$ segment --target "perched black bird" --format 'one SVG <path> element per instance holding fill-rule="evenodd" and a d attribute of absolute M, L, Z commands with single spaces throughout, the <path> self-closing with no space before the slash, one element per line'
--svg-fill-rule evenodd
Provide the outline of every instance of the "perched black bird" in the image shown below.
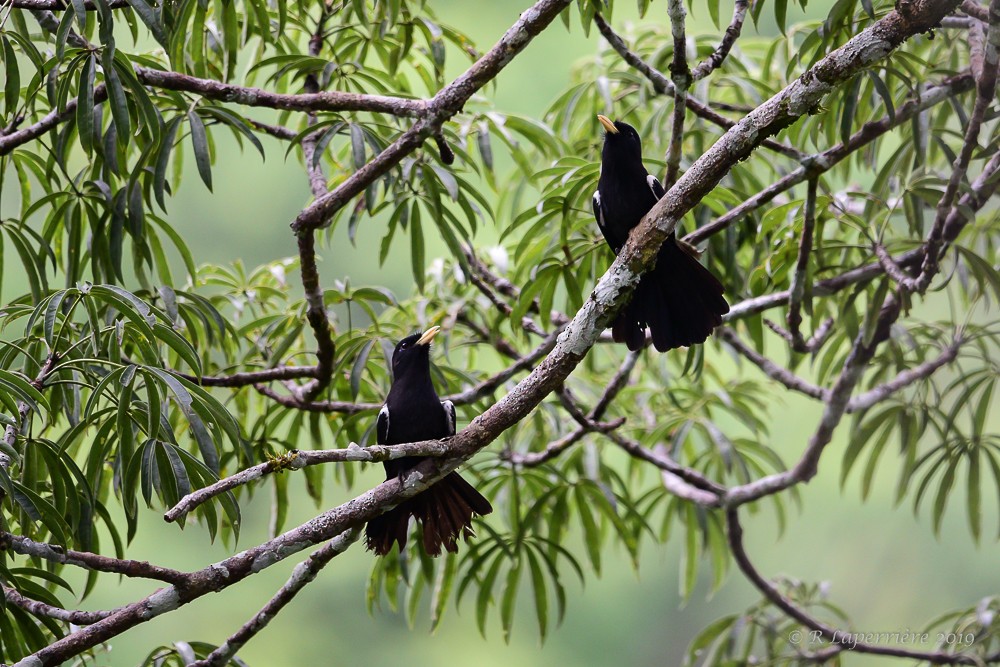
<path fill-rule="evenodd" d="M 630 350 L 642 349 L 646 330 L 649 326 L 654 347 L 661 351 L 703 342 L 722 321 L 722 315 L 730 310 L 723 296 L 723 285 L 698 260 L 694 248 L 679 243 L 673 234 L 660 248 L 654 268 L 641 278 L 629 303 L 622 308 L 612 326 L 613 337 L 616 342 L 625 342 Z M 598 119 L 606 130 L 602 154 L 602 167 L 597 191 L 593 197 L 593 209 L 598 225 L 608 244 L 617 255 L 627 240 L 629 233 L 665 193 L 659 181 L 643 167 L 640 136 L 633 127 L 621 121 L 614 122 L 599 114 Z"/>
<path fill-rule="evenodd" d="M 435 325 L 423 333 L 410 336 L 398 342 L 392 357 L 393 381 L 385 403 L 379 413 L 377 421 L 377 443 L 385 446 L 447 437 L 456 434 L 456 411 L 451 401 L 440 401 L 431 380 L 429 354 L 431 341 L 441 328 Z M 422 524 L 424 550 L 431 556 L 440 555 L 442 547 L 451 552 L 457 552 L 457 540 L 460 535 L 467 538 L 473 535 L 471 524 L 473 514 L 484 515 L 493 512 L 490 503 L 456 472 L 452 472 L 439 482 L 387 512 L 371 520 L 366 527 L 366 547 L 379 555 L 388 555 L 395 541 L 401 550 L 405 547 L 410 516 Z M 405 457 L 384 462 L 387 478 L 399 477 L 420 463 L 423 457 Z"/>

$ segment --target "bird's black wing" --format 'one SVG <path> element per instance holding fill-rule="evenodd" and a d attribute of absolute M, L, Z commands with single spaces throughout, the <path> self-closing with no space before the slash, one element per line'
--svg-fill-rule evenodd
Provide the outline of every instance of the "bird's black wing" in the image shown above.
<path fill-rule="evenodd" d="M 387 444 L 389 433 L 389 427 L 390 421 L 388 405 L 383 405 L 377 417 L 376 430 L 376 438 L 377 444 L 382 445 Z"/>
<path fill-rule="evenodd" d="M 449 400 L 441 401 L 441 404 L 445 411 L 447 420 L 448 430 L 447 436 L 455 435 L 457 431 L 456 424 L 457 424 L 456 415 L 456 410 L 454 404 Z"/>
<path fill-rule="evenodd" d="M 594 192 L 592 199 L 592 206 L 595 218 L 599 228 L 608 244 L 617 255 L 621 248 L 621 244 L 607 225 L 605 218 L 604 211 L 601 202 L 601 198 L 599 190 Z"/>
<path fill-rule="evenodd" d="M 647 174 L 647 182 L 657 202 L 663 197 L 665 193 L 663 186 L 657 178 L 651 174 Z"/>

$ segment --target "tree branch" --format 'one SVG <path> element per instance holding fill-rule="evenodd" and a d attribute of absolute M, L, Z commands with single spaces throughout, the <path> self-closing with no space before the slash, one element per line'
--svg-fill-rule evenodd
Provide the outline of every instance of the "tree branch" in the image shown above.
<path fill-rule="evenodd" d="M 6 603 L 17 607 L 39 618 L 45 617 L 77 625 L 89 625 L 109 616 L 119 610 L 101 611 L 89 611 L 69 610 L 47 604 L 24 596 L 16 590 L 4 585 L 0 585 L 0 593 L 6 599 Z"/>
<path fill-rule="evenodd" d="M 137 78 L 144 84 L 155 88 L 196 94 L 209 99 L 248 106 L 307 112 L 361 112 L 384 113 L 400 117 L 420 117 L 428 111 L 427 100 L 336 91 L 310 91 L 300 94 L 289 94 L 275 93 L 259 88 L 242 86 L 194 77 L 189 75 L 137 66 L 135 70 Z"/>
<path fill-rule="evenodd" d="M 33 541 L 29 538 L 0 531 L 0 551 L 10 550 L 15 553 L 66 565 L 70 565 L 93 571 L 117 574 L 132 578 L 150 579 L 180 585 L 186 584 L 188 576 L 179 571 L 150 564 L 149 562 L 113 558 L 97 554 L 66 549 L 57 545 Z"/>
<path fill-rule="evenodd" d="M 267 626 L 272 619 L 307 585 L 313 581 L 321 570 L 335 557 L 348 549 L 361 536 L 361 529 L 355 528 L 342 533 L 314 552 L 304 561 L 296 566 L 288 580 L 254 617 L 204 659 L 191 663 L 191 667 L 223 667 L 249 641 Z"/>
<path fill-rule="evenodd" d="M 691 80 L 686 54 L 686 41 L 685 28 L 686 12 L 683 0 L 668 0 L 667 10 L 670 21 L 673 49 L 670 69 L 673 86 L 673 97 L 674 103 L 672 115 L 670 140 L 665 160 L 666 164 L 664 187 L 669 189 L 676 181 L 678 175 L 683 138 L 686 101 Z"/>
<path fill-rule="evenodd" d="M 164 520 L 169 523 L 177 521 L 208 500 L 274 473 L 279 473 L 289 470 L 298 470 L 308 466 L 330 463 L 351 462 L 377 463 L 410 456 L 433 457 L 444 457 L 449 455 L 449 438 L 394 445 L 374 445 L 363 448 L 352 442 L 345 449 L 313 450 L 292 450 L 283 455 L 246 469 L 189 493 L 164 514 Z"/>
<path fill-rule="evenodd" d="M 41 137 L 50 130 L 66 120 L 75 117 L 78 102 L 78 98 L 69 98 L 61 111 L 57 109 L 53 110 L 36 122 L 28 126 L 4 135 L 0 136 L 0 156 L 7 155 L 17 147 Z M 94 105 L 102 103 L 107 100 L 107 90 L 103 83 L 94 87 Z"/>
<path fill-rule="evenodd" d="M 630 49 L 621 37 L 615 32 L 600 13 L 594 15 L 594 22 L 611 47 L 621 56 L 623 60 L 649 80 L 655 92 L 661 95 L 674 95 L 674 83 L 665 75 L 645 61 Z M 685 99 L 685 106 L 699 117 L 727 130 L 734 126 L 735 122 L 713 111 L 710 106 L 687 95 Z M 799 161 L 804 155 L 796 149 L 767 138 L 761 145 L 766 148 Z"/>
<path fill-rule="evenodd" d="M 812 176 L 817 176 L 827 171 L 847 157 L 889 131 L 912 119 L 918 113 L 971 89 L 975 83 L 970 74 L 964 73 L 953 77 L 925 91 L 896 109 L 894 117 L 886 116 L 876 121 L 868 122 L 845 142 L 807 158 L 804 164 L 712 222 L 695 230 L 684 237 L 688 243 L 697 244 L 741 219 L 746 215 L 774 199 L 778 195 L 805 181 Z"/>
<path fill-rule="evenodd" d="M 730 25 L 726 29 L 725 34 L 717 48 L 703 61 L 696 66 L 691 72 L 691 81 L 696 82 L 704 78 L 722 65 L 741 33 L 749 5 L 749 0 L 735 0 L 733 15 Z"/>
<path fill-rule="evenodd" d="M 496 45 L 463 74 L 436 94 L 427 104 L 427 113 L 393 143 L 331 191 L 317 199 L 300 213 L 292 224 L 292 229 L 298 233 L 324 226 L 334 214 L 379 177 L 387 172 L 422 144 L 424 140 L 435 133 L 445 121 L 460 111 L 471 96 L 490 81 L 570 4 L 570 0 L 540 0 L 521 15 L 519 19 L 505 34 Z"/>
<path fill-rule="evenodd" d="M 321 393 L 331 383 L 336 351 L 332 330 L 326 308 L 323 289 L 320 285 L 315 249 L 316 235 L 314 229 L 306 229 L 296 235 L 300 258 L 300 272 L 307 306 L 306 318 L 317 341 L 317 361 L 315 378 L 301 388 L 296 397 L 308 402 Z M 317 199 L 326 194 L 327 180 L 322 169 L 317 151 L 318 135 L 314 132 L 305 137 L 302 142 L 303 157 L 313 197 Z M 321 3 L 322 10 L 309 44 L 309 56 L 318 57 L 323 45 L 323 30 L 331 8 L 329 4 Z M 319 95 L 319 83 L 315 74 L 309 74 L 305 81 L 305 88 L 308 94 Z M 309 112 L 307 122 L 311 127 L 318 121 L 315 112 Z"/>
<path fill-rule="evenodd" d="M 799 352 L 808 352 L 812 351 L 804 340 L 800 329 L 802 321 L 801 310 L 801 304 L 805 293 L 809 259 L 812 249 L 815 220 L 818 177 L 811 177 L 808 182 L 807 195 L 804 210 L 803 230 L 798 253 L 796 267 L 791 280 L 790 289 L 789 307 L 787 317 L 787 321 L 793 349 Z"/>
<path fill-rule="evenodd" d="M 989 26 L 983 51 L 982 73 L 977 82 L 975 100 L 960 152 L 955 161 L 950 179 L 938 204 L 935 219 L 927 239 L 920 274 L 913 280 L 900 283 L 901 288 L 923 294 L 938 271 L 938 260 L 944 241 L 944 227 L 949 215 L 958 210 L 955 204 L 960 184 L 966 177 L 973 150 L 978 147 L 978 139 L 986 112 L 996 96 L 997 75 L 1000 64 L 1000 2 L 992 0 L 989 9 Z"/>
<path fill-rule="evenodd" d="M 984 664 L 983 658 L 937 651 L 925 652 L 887 646 L 881 646 L 858 641 L 855 633 L 836 629 L 817 619 L 798 607 L 781 593 L 756 570 L 745 550 L 743 543 L 743 532 L 736 507 L 729 507 L 727 511 L 727 537 L 733 557 L 741 571 L 752 584 L 775 606 L 791 618 L 818 633 L 837 648 L 823 655 L 824 659 L 832 658 L 837 652 L 847 650 L 854 652 L 908 658 L 935 664 L 954 664 L 975 665 Z M 993 662 L 994 658 L 990 655 L 985 662 Z"/>
<path fill-rule="evenodd" d="M 963 0 L 960 7 L 963 12 L 969 16 L 986 23 L 990 22 L 989 10 L 973 0 Z"/>
<path fill-rule="evenodd" d="M 278 366 L 277 367 L 253 371 L 236 372 L 228 375 L 208 376 L 200 376 L 182 373 L 173 369 L 171 372 L 194 383 L 208 387 L 228 387 L 233 388 L 242 387 L 264 382 L 289 380 L 305 378 L 314 378 L 317 373 L 317 366 Z"/>

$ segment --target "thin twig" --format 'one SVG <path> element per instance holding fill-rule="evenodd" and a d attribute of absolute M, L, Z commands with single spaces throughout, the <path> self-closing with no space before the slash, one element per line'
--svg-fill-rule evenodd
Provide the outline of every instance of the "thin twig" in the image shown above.
<path fill-rule="evenodd" d="M 67 0 L 4 0 L 10 2 L 12 7 L 16 9 L 37 10 L 61 11 L 73 9 L 75 5 Z M 105 0 L 106 4 L 109 9 L 120 9 L 129 7 L 132 4 L 127 0 Z M 82 6 L 87 11 L 97 11 L 97 6 L 93 0 L 83 0 Z"/>
<path fill-rule="evenodd" d="M 514 351 L 513 363 L 465 390 L 443 396 L 441 400 L 447 400 L 457 405 L 466 405 L 474 403 L 492 394 L 504 383 L 518 373 L 529 369 L 552 350 L 562 329 L 558 327 L 553 333 L 549 334 L 538 347 L 524 355 L 519 355 Z M 258 383 L 253 386 L 258 393 L 286 407 L 312 412 L 353 414 L 377 410 L 381 407 L 381 403 L 364 403 L 344 401 L 311 401 L 301 396 L 282 394 L 263 384 Z M 504 355 L 509 345 L 504 344 L 497 348 Z"/>
<path fill-rule="evenodd" d="M 39 558 L 55 563 L 80 567 L 88 570 L 118 574 L 128 577 L 150 579 L 181 585 L 187 583 L 188 577 L 182 572 L 141 561 L 114 558 L 92 553 L 72 550 L 56 545 L 34 541 L 26 537 L 0 531 L 0 551 L 9 550 L 22 555 Z"/>
<path fill-rule="evenodd" d="M 314 581 L 319 572 L 335 557 L 348 549 L 361 535 L 361 529 L 355 528 L 342 533 L 314 552 L 304 561 L 298 564 L 287 581 L 269 601 L 244 625 L 224 642 L 203 659 L 191 663 L 191 667 L 220 667 L 227 664 L 243 646 L 264 629 L 277 614 L 307 585 Z"/>
<path fill-rule="evenodd" d="M 944 234 L 945 223 L 952 211 L 957 211 L 955 204 L 960 184 L 965 180 L 973 151 L 978 147 L 978 139 L 986 112 L 996 97 L 996 88 L 1000 58 L 1000 2 L 994 0 L 990 2 L 989 17 L 990 21 L 983 52 L 982 73 L 977 82 L 975 100 L 966 130 L 961 150 L 955 160 L 952 173 L 945 190 L 938 204 L 934 221 L 925 245 L 925 252 L 920 273 L 914 280 L 900 283 L 901 288 L 923 294 L 938 271 L 938 260 L 945 241 Z"/>
<path fill-rule="evenodd" d="M 908 658 L 931 664 L 951 664 L 978 665 L 993 661 L 992 656 L 984 661 L 981 657 L 935 651 L 926 652 L 894 647 L 877 645 L 859 641 L 856 633 L 849 631 L 836 629 L 807 613 L 787 598 L 759 573 L 748 556 L 743 543 L 743 532 L 736 507 L 729 507 L 727 511 L 727 535 L 731 553 L 742 573 L 771 603 L 791 618 L 817 633 L 824 639 L 833 643 L 840 651 L 848 650 L 854 653 L 863 653 Z M 829 658 L 834 657 L 835 652 L 829 651 L 822 657 Z"/>
<path fill-rule="evenodd" d="M 885 400 L 897 392 L 913 384 L 929 377 L 938 370 L 954 361 L 964 341 L 962 338 L 957 338 L 936 357 L 912 368 L 901 372 L 892 379 L 852 398 L 848 405 L 847 412 L 853 412 L 868 409 L 874 405 Z"/>
<path fill-rule="evenodd" d="M 289 94 L 275 93 L 259 88 L 242 86 L 194 77 L 189 75 L 137 66 L 135 70 L 137 78 L 144 84 L 159 89 L 193 93 L 209 99 L 248 106 L 307 112 L 361 112 L 385 113 L 401 117 L 419 117 L 427 112 L 426 100 L 335 91 L 308 90 L 300 94 Z"/>
<path fill-rule="evenodd" d="M 607 409 L 627 384 L 641 353 L 641 349 L 628 353 L 616 372 L 608 382 L 600 397 L 586 417 L 571 399 L 568 409 L 578 424 L 578 428 L 566 435 L 547 444 L 541 451 L 523 453 L 505 452 L 500 456 L 511 463 L 525 467 L 535 467 L 558 456 L 590 432 L 607 433 L 618 428 L 624 423 L 624 419 L 605 422 L 601 421 Z M 564 391 L 559 394 L 561 399 L 565 399 L 568 394 Z"/>
<path fill-rule="evenodd" d="M 17 147 L 34 140 L 40 137 L 59 124 L 75 116 L 79 98 L 69 98 L 61 110 L 54 109 L 37 122 L 10 133 L 0 136 L 0 156 L 7 155 Z M 95 104 L 103 103 L 107 98 L 107 90 L 103 83 L 94 87 L 94 100 Z"/>
<path fill-rule="evenodd" d="M 315 377 L 295 393 L 302 401 L 311 401 L 331 383 L 336 352 L 331 324 L 327 313 L 323 290 L 320 284 L 315 246 L 316 240 L 316 229 L 304 229 L 297 232 L 297 242 L 300 259 L 300 272 L 307 306 L 306 317 L 317 343 L 317 364 Z M 314 131 L 302 140 L 303 157 L 313 197 L 319 199 L 327 193 L 327 180 L 321 165 L 321 156 L 316 154 L 319 136 Z M 310 57 L 318 57 L 322 49 L 324 26 L 333 8 L 327 3 L 321 3 L 322 9 L 315 29 L 310 39 L 308 50 Z M 319 81 L 315 74 L 310 74 L 306 77 L 304 86 L 307 94 L 319 95 Z M 317 124 L 316 111 L 309 111 L 307 119 L 308 126 Z"/>
<path fill-rule="evenodd" d="M 664 187 L 668 189 L 677 181 L 681 157 L 684 129 L 684 123 L 688 90 L 691 80 L 686 54 L 686 33 L 685 29 L 686 11 L 683 0 L 668 0 L 667 11 L 670 22 L 673 50 L 670 70 L 673 87 L 673 106 L 670 139 L 665 159 L 666 165 Z"/>
<path fill-rule="evenodd" d="M 291 225 L 297 233 L 325 226 L 336 212 L 378 178 L 396 166 L 401 160 L 419 147 L 425 139 L 433 135 L 447 119 L 459 112 L 472 95 L 496 77 L 503 68 L 519 53 L 569 4 L 571 0 L 540 0 L 522 14 L 519 19 L 494 46 L 465 72 L 437 93 L 427 104 L 427 113 L 397 139 L 365 165 L 324 196 L 317 199 L 300 213 Z"/>
<path fill-rule="evenodd" d="M 735 0 L 734 5 L 733 17 L 720 43 L 711 54 L 691 71 L 691 81 L 696 82 L 708 76 L 711 72 L 720 67 L 730 52 L 741 33 L 749 5 L 749 0 Z"/>
<path fill-rule="evenodd" d="M 247 121 L 253 128 L 279 139 L 287 141 L 292 140 L 299 134 L 291 129 L 283 126 L 266 123 L 252 119 L 247 119 Z"/>
<path fill-rule="evenodd" d="M 818 177 L 813 176 L 808 182 L 807 194 L 804 210 L 804 219 L 802 232 L 795 270 L 791 278 L 789 306 L 787 317 L 787 321 L 793 349 L 799 352 L 811 352 L 802 336 L 801 329 L 802 318 L 801 313 L 801 306 L 806 290 L 809 259 L 812 249 L 816 212 L 816 204 Z"/>
<path fill-rule="evenodd" d="M 850 397 L 879 345 L 889 337 L 890 328 L 900 314 L 901 306 L 895 295 L 889 294 L 882 306 L 869 338 L 866 331 L 859 332 L 845 361 L 842 370 L 832 388 L 826 393 L 824 410 L 817 427 L 800 459 L 792 469 L 762 478 L 740 486 L 730 488 L 725 497 L 725 506 L 733 507 L 772 494 L 800 483 L 807 482 L 817 473 L 819 460 L 825 448 L 829 444 L 849 405 Z"/>
<path fill-rule="evenodd" d="M 696 244 L 721 231 L 808 178 L 822 174 L 869 143 L 913 118 L 916 114 L 971 89 L 975 83 L 969 73 L 955 76 L 925 91 L 897 108 L 893 117 L 887 116 L 865 124 L 845 142 L 808 158 L 804 164 L 715 220 L 695 230 L 684 237 L 685 242 Z"/>
<path fill-rule="evenodd" d="M 6 599 L 6 603 L 19 608 L 39 618 L 49 618 L 77 625 L 88 625 L 108 617 L 118 610 L 100 611 L 90 611 L 70 610 L 53 606 L 43 602 L 26 597 L 16 590 L 4 585 L 0 585 L 0 594 Z"/>
<path fill-rule="evenodd" d="M 829 395 L 829 391 L 811 383 L 796 375 L 787 369 L 780 366 L 744 343 L 732 328 L 723 326 L 717 329 L 717 335 L 738 353 L 755 365 L 768 377 L 780 383 L 787 388 L 815 399 L 826 400 Z"/>
<path fill-rule="evenodd" d="M 624 41 L 600 14 L 594 14 L 594 22 L 611 47 L 621 56 L 623 60 L 649 80 L 655 92 L 661 95 L 674 95 L 674 84 L 667 76 L 652 66 L 628 48 Z M 727 130 L 734 126 L 735 122 L 713 111 L 710 106 L 687 95 L 685 101 L 686 108 L 699 117 Z M 762 142 L 762 147 L 782 154 L 799 161 L 804 155 L 793 147 L 787 146 L 771 139 L 767 139 Z"/>
<path fill-rule="evenodd" d="M 492 376 L 461 392 L 447 396 L 444 400 L 449 400 L 456 405 L 461 405 L 473 403 L 491 394 L 504 383 L 516 374 L 523 371 L 531 369 L 537 362 L 551 351 L 555 344 L 561 329 L 561 327 L 551 334 L 536 348 L 518 359 L 508 367 Z"/>

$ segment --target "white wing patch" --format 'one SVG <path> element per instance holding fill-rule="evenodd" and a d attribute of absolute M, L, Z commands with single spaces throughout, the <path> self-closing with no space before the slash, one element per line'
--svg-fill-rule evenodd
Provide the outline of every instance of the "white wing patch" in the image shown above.
<path fill-rule="evenodd" d="M 445 411 L 447 416 L 449 428 L 449 435 L 454 435 L 457 431 L 457 426 L 456 409 L 452 401 L 448 400 L 440 402 Z"/>
<path fill-rule="evenodd" d="M 647 183 L 655 198 L 658 200 L 660 199 L 664 191 L 662 185 L 654 175 L 648 173 L 647 178 Z"/>
<path fill-rule="evenodd" d="M 605 229 L 605 223 L 603 214 L 603 210 L 601 206 L 601 199 L 599 191 L 596 190 L 592 198 L 592 206 L 598 226 L 602 231 Z"/>
<path fill-rule="evenodd" d="M 383 405 L 379 412 L 376 427 L 376 436 L 378 444 L 385 444 L 388 438 L 390 419 L 388 405 Z"/>

